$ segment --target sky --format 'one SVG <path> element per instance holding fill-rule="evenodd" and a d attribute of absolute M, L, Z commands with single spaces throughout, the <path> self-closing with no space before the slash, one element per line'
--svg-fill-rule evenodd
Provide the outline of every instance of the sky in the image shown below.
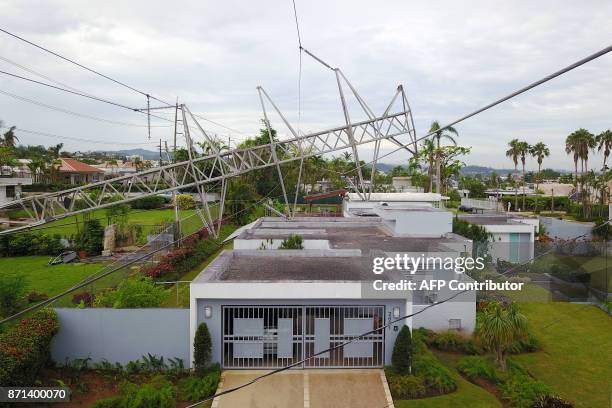
<path fill-rule="evenodd" d="M 262 86 L 294 127 L 306 133 L 345 125 L 334 73 L 303 53 L 300 80 L 298 42 L 291 0 L 225 1 L 47 1 L 0 0 L 1 28 L 28 39 L 163 100 L 185 103 L 191 111 L 228 128 L 203 120 L 202 127 L 235 145 L 260 129 L 262 112 L 256 86 Z M 431 1 L 427 2 L 296 0 L 302 45 L 333 67 L 339 67 L 374 111 L 382 114 L 399 84 L 403 84 L 413 113 L 417 135 L 425 135 L 433 119 L 446 124 L 492 101 L 609 45 L 612 41 L 612 1 Z M 456 126 L 459 144 L 473 148 L 465 163 L 507 169 L 514 165 L 505 155 L 508 141 L 514 138 L 546 143 L 552 152 L 543 167 L 573 169 L 572 159 L 564 153 L 564 137 L 582 126 L 595 134 L 612 127 L 612 53 Z M 18 132 L 21 143 L 49 145 L 62 142 L 68 150 L 114 150 L 130 148 L 156 149 L 159 139 L 172 140 L 171 122 L 152 118 L 151 141 L 147 136 L 146 115 L 40 86 L 0 74 L 0 118 L 5 125 L 45 134 Z M 59 59 L 0 32 L 0 70 L 73 89 L 131 107 L 146 107 L 146 97 Z M 59 112 L 16 97 L 119 123 L 110 123 Z M 401 150 L 381 160 L 387 163 L 407 163 L 407 152 Z M 270 112 L 270 120 L 283 139 L 289 135 L 278 116 Z M 349 100 L 351 121 L 365 118 Z M 601 155 L 593 154 L 589 167 L 601 168 Z M 360 148 L 361 158 L 371 159 L 371 147 Z M 172 120 L 174 111 L 159 111 L 155 113 Z M 382 154 L 393 150 L 390 143 L 383 144 Z M 537 169 L 536 161 L 529 159 L 526 168 Z"/>

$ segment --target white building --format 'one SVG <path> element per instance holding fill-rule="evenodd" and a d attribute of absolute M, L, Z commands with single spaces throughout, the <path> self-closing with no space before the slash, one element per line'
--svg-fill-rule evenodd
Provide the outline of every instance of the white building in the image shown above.
<path fill-rule="evenodd" d="M 375 215 L 374 208 L 382 204 L 388 206 L 397 206 L 404 207 L 408 206 L 417 207 L 434 207 L 439 208 L 443 207 L 443 201 L 449 198 L 437 193 L 426 193 L 404 192 L 402 193 L 372 193 L 366 196 L 367 200 L 358 193 L 348 193 L 345 197 L 343 204 L 343 212 L 345 217 L 358 216 L 371 216 Z"/>
<path fill-rule="evenodd" d="M 16 200 L 21 198 L 23 185 L 32 185 L 32 179 L 28 172 L 27 174 L 17 172 L 11 167 L 6 166 L 0 169 L 0 205 Z"/>
<path fill-rule="evenodd" d="M 499 259 L 515 263 L 522 263 L 534 258 L 534 245 L 535 239 L 539 230 L 539 220 L 536 218 L 519 217 L 511 215 L 462 215 L 460 218 L 473 224 L 481 226 L 492 235 L 492 242 L 489 246 L 489 254 L 494 262 Z"/>
<path fill-rule="evenodd" d="M 470 334 L 475 326 L 475 291 L 467 291 L 450 301 L 411 318 L 383 327 L 394 319 L 425 308 L 438 299 L 451 297 L 445 290 L 378 292 L 372 288 L 373 280 L 381 281 L 439 279 L 454 279 L 471 282 L 469 276 L 452 271 L 420 270 L 413 276 L 404 271 L 388 271 L 381 275 L 373 274 L 373 256 L 392 257 L 400 253 L 423 255 L 434 254 L 457 257 L 471 249 L 471 241 L 450 232 L 452 220 L 431 207 L 419 210 L 424 214 L 446 220 L 433 227 L 432 231 L 413 230 L 413 234 L 406 233 L 402 214 L 410 218 L 418 217 L 418 210 L 413 208 L 408 211 L 378 207 L 382 217 L 321 218 L 296 218 L 287 221 L 276 218 L 262 218 L 234 233 L 234 249 L 224 251 L 191 282 L 190 289 L 190 327 L 191 351 L 196 328 L 203 322 L 207 324 L 212 340 L 212 360 L 227 368 L 249 368 L 266 369 L 290 364 L 370 331 L 375 332 L 353 343 L 308 360 L 302 368 L 363 367 L 382 367 L 391 363 L 391 355 L 396 336 L 403 325 L 441 330 L 457 329 Z M 282 241 L 292 234 L 303 238 L 303 249 L 285 250 L 277 249 Z"/>

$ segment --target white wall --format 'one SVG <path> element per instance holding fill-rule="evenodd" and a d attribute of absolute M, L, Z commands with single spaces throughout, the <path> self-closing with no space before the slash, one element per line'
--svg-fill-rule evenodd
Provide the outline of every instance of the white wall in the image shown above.
<path fill-rule="evenodd" d="M 257 250 L 262 248 L 262 243 L 265 247 L 265 249 L 278 249 L 283 241 L 283 239 L 273 239 L 269 240 L 265 239 L 234 239 L 234 250 Z M 330 249 L 328 240 L 318 239 L 303 239 L 303 249 Z"/>

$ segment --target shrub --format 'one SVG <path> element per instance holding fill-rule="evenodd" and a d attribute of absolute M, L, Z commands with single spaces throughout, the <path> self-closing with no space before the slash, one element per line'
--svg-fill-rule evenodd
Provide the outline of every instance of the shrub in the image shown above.
<path fill-rule="evenodd" d="M 150 196 L 148 197 L 144 197 L 134 201 L 130 203 L 131 208 L 136 209 L 154 209 L 163 207 L 166 202 L 165 198 L 161 196 Z"/>
<path fill-rule="evenodd" d="M 418 330 L 425 334 L 424 340 L 428 346 L 445 351 L 450 351 L 473 355 L 482 354 L 483 350 L 471 339 L 465 337 L 454 331 L 435 332 L 421 328 Z"/>
<path fill-rule="evenodd" d="M 10 273 L 6 273 L 0 274 L 0 315 L 8 316 L 15 312 L 19 307 L 20 300 L 25 295 L 26 287 L 26 283 L 25 278 L 21 275 Z"/>
<path fill-rule="evenodd" d="M 151 278 L 145 278 L 141 279 L 133 278 L 122 282 L 116 289 L 104 292 L 95 297 L 94 302 L 94 307 L 131 308 L 146 308 L 159 307 L 165 301 L 167 294 L 161 286 L 155 285 Z"/>
<path fill-rule="evenodd" d="M 16 326 L 0 335 L 0 383 L 4 386 L 33 386 L 40 369 L 50 361 L 50 346 L 52 338 L 60 328 L 56 313 L 51 309 L 41 309 L 29 317 L 24 319 Z"/>
<path fill-rule="evenodd" d="M 279 249 L 303 249 L 303 240 L 301 236 L 292 234 L 287 238 L 285 239 L 281 242 Z"/>
<path fill-rule="evenodd" d="M 395 370 L 400 374 L 410 374 L 412 367 L 412 356 L 413 352 L 412 345 L 412 336 L 408 326 L 403 326 L 396 338 L 392 354 L 392 364 Z"/>
<path fill-rule="evenodd" d="M 501 392 L 502 399 L 507 400 L 512 407 L 521 408 L 531 408 L 538 399 L 552 393 L 552 390 L 545 384 L 532 378 L 528 375 L 523 373 L 516 372 L 510 374 L 506 380 L 501 383 L 499 387 Z"/>
<path fill-rule="evenodd" d="M 387 377 L 391 394 L 396 399 L 411 399 L 420 398 L 426 396 L 427 391 L 422 378 L 411 375 L 404 375 L 398 374 L 392 370 L 387 370 Z"/>
<path fill-rule="evenodd" d="M 128 382 L 123 383 L 120 387 L 120 395 L 115 397 L 101 399 L 94 403 L 91 407 L 100 408 L 174 408 L 176 405 L 174 390 L 172 384 L 161 376 L 155 376 L 150 383 L 142 385 L 138 385 Z"/>
<path fill-rule="evenodd" d="M 176 195 L 175 201 L 179 208 L 179 209 L 184 210 L 194 209 L 195 207 L 195 201 L 192 195 L 188 194 L 178 194 L 180 195 Z"/>
<path fill-rule="evenodd" d="M 21 232 L 23 233 L 0 236 L 0 255 L 5 256 L 45 255 L 57 255 L 63 251 L 64 247 L 61 242 L 61 238 L 59 234 L 50 235 L 42 233 Z"/>
<path fill-rule="evenodd" d="M 539 341 L 532 332 L 528 332 L 525 338 L 516 340 L 509 348 L 508 352 L 512 354 L 516 354 L 539 351 L 540 345 Z"/>
<path fill-rule="evenodd" d="M 495 365 L 491 360 L 485 357 L 477 356 L 470 356 L 461 359 L 457 366 L 458 371 L 464 375 L 469 379 L 473 381 L 480 378 L 496 383 L 500 380 L 499 379 Z"/>
<path fill-rule="evenodd" d="M 209 397 L 215 393 L 220 379 L 221 371 L 218 364 L 208 369 L 204 375 L 198 376 L 194 376 L 183 379 L 179 384 L 179 386 L 181 397 L 184 401 L 197 401 Z"/>
<path fill-rule="evenodd" d="M 93 304 L 94 298 L 94 294 L 90 292 L 84 291 L 86 292 L 79 292 L 74 294 L 72 298 L 72 303 L 79 305 L 82 301 L 85 306 L 91 307 Z"/>
<path fill-rule="evenodd" d="M 196 372 L 203 372 L 210 365 L 212 345 L 210 334 L 207 325 L 203 322 L 197 328 L 194 339 L 194 365 Z"/>
<path fill-rule="evenodd" d="M 444 366 L 427 348 L 421 333 L 415 332 L 413 339 L 413 371 L 414 375 L 423 378 L 424 384 L 431 395 L 448 393 L 454 391 L 457 387 L 456 383 L 447 367 Z"/>
<path fill-rule="evenodd" d="M 533 408 L 572 408 L 575 406 L 570 402 L 565 400 L 557 396 L 551 395 L 544 395 L 546 396 L 541 396 L 537 398 L 532 407 Z"/>
<path fill-rule="evenodd" d="M 29 293 L 27 297 L 28 303 L 34 303 L 46 300 L 50 297 L 46 294 L 33 291 Z"/>
<path fill-rule="evenodd" d="M 89 255 L 96 255 L 100 254 L 103 248 L 104 229 L 98 220 L 85 221 L 83 228 L 78 236 L 77 235 L 76 244 L 78 249 L 83 250 Z"/>

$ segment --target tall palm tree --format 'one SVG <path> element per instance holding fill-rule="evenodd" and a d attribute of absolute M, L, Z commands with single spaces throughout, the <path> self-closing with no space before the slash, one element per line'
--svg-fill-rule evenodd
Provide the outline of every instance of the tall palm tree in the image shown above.
<path fill-rule="evenodd" d="M 506 156 L 512 159 L 514 164 L 515 200 L 515 206 L 514 210 L 516 211 L 518 204 L 518 184 L 516 184 L 516 179 L 518 175 L 518 161 L 521 154 L 521 147 L 520 143 L 522 143 L 517 139 L 512 139 L 508 144 L 509 148 L 506 152 Z"/>
<path fill-rule="evenodd" d="M 428 188 L 426 192 L 431 192 L 433 189 L 433 180 L 434 166 L 436 151 L 435 142 L 431 139 L 426 139 L 421 146 L 421 148 L 417 154 L 426 161 L 428 165 L 428 170 L 427 174 L 429 182 Z"/>
<path fill-rule="evenodd" d="M 598 151 L 603 150 L 603 163 L 602 172 L 605 172 L 607 169 L 606 164 L 607 160 L 610 155 L 612 148 L 612 130 L 606 130 L 601 133 L 596 137 L 596 141 L 598 144 Z"/>
<path fill-rule="evenodd" d="M 430 126 L 429 133 L 435 132 L 434 137 L 436 144 L 436 153 L 435 157 L 436 161 L 436 192 L 441 193 L 441 171 L 440 167 L 441 163 L 440 152 L 441 139 L 446 139 L 450 141 L 453 145 L 457 144 L 451 133 L 458 137 L 458 133 L 456 129 L 452 127 L 448 127 L 442 130 L 438 121 L 434 120 Z"/>
<path fill-rule="evenodd" d="M 543 160 L 545 157 L 549 157 L 550 153 L 549 149 L 543 142 L 539 142 L 530 147 L 530 154 L 537 160 L 538 166 L 538 171 L 536 179 L 536 198 L 535 211 L 538 212 L 538 195 L 537 190 L 539 190 L 539 184 L 541 176 L 541 169 Z"/>
<path fill-rule="evenodd" d="M 480 314 L 478 324 L 477 334 L 485 347 L 494 353 L 496 362 L 502 370 L 506 371 L 506 354 L 511 345 L 517 340 L 524 339 L 527 333 L 527 320 L 526 316 L 519 312 L 518 308 L 515 303 L 505 306 L 497 302 L 493 302 Z"/>
<path fill-rule="evenodd" d="M 16 126 L 11 126 L 7 132 L 5 132 L 1 143 L 4 147 L 13 148 L 16 146 L 16 142 L 20 140 L 17 137 L 14 132 L 16 128 Z"/>
<path fill-rule="evenodd" d="M 529 152 L 531 147 L 526 141 L 519 141 L 518 146 L 520 153 L 520 157 L 522 165 L 522 187 L 523 199 L 522 197 L 523 205 L 523 210 L 525 210 L 525 203 L 526 197 L 525 188 L 526 160 L 526 156 Z"/>
<path fill-rule="evenodd" d="M 578 161 L 580 157 L 579 152 L 580 147 L 579 146 L 579 139 L 575 131 L 566 137 L 565 146 L 565 150 L 568 155 L 573 153 L 573 158 L 575 169 L 575 183 L 577 187 L 578 173 Z"/>

